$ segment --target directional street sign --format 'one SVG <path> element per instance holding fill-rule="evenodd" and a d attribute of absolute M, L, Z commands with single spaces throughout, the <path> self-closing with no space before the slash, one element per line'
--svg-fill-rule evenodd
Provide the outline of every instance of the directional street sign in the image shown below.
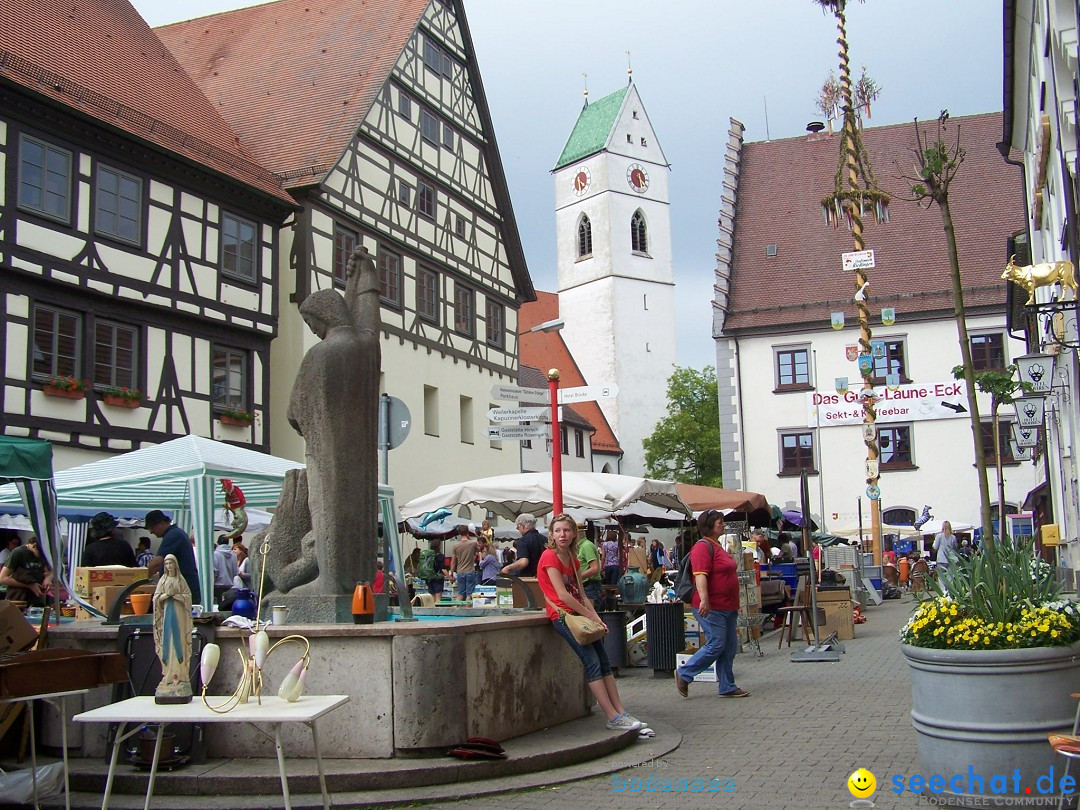
<path fill-rule="evenodd" d="M 487 428 L 487 440 L 530 440 L 536 438 L 544 438 L 548 437 L 549 425 L 542 424 L 516 425 L 492 425 Z"/>
<path fill-rule="evenodd" d="M 488 410 L 487 414 L 489 419 L 494 422 L 515 422 L 539 420 L 544 420 L 550 418 L 550 408 L 545 406 L 535 407 L 493 408 Z"/>
<path fill-rule="evenodd" d="M 842 266 L 844 270 L 849 271 L 863 269 L 872 269 L 875 267 L 874 250 L 864 250 L 862 251 L 850 252 L 842 253 Z"/>
<path fill-rule="evenodd" d="M 526 388 L 510 385 L 494 384 L 490 390 L 490 394 L 493 399 L 503 401 L 518 402 L 522 401 L 540 403 L 550 403 L 550 390 L 540 388 Z"/>
<path fill-rule="evenodd" d="M 601 399 L 611 399 L 617 396 L 619 390 L 617 384 L 606 384 L 602 385 L 590 385 L 559 390 L 559 404 L 571 404 L 575 402 L 593 401 Z"/>

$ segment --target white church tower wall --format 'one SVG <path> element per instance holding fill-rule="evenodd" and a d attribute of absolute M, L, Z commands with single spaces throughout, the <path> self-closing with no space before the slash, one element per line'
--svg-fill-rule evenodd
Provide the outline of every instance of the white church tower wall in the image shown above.
<path fill-rule="evenodd" d="M 559 312 L 565 323 L 562 335 L 590 385 L 618 384 L 618 398 L 599 402 L 624 451 L 621 473 L 643 475 L 645 471 L 643 443 L 667 411 L 666 384 L 675 367 L 674 291 L 668 185 L 670 169 L 633 84 L 585 107 L 554 170 L 556 210 Z"/>

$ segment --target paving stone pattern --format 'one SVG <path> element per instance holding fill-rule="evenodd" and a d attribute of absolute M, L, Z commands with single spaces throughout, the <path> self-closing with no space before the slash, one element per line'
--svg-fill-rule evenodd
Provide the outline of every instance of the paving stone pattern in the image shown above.
<path fill-rule="evenodd" d="M 684 734 L 680 747 L 655 761 L 589 780 L 439 805 L 514 810 L 624 806 L 628 807 L 817 808 L 847 808 L 853 799 L 845 784 L 850 773 L 863 766 L 876 775 L 879 791 L 872 797 L 878 808 L 919 806 L 916 796 L 898 797 L 888 789 L 892 775 L 919 773 L 915 734 L 910 721 L 911 697 L 907 666 L 899 650 L 898 633 L 914 606 L 911 596 L 867 609 L 867 623 L 856 626 L 856 639 L 845 642 L 846 652 L 838 663 L 791 663 L 787 646 L 777 652 L 777 632 L 763 638 L 764 658 L 743 654 L 735 658 L 736 683 L 753 694 L 743 699 L 718 699 L 715 684 L 692 683 L 688 700 L 678 696 L 672 678 L 655 679 L 650 669 L 631 668 L 619 680 L 619 689 L 630 712 L 644 719 L 671 724 Z M 729 792 L 673 793 L 614 790 L 616 776 L 628 787 L 631 779 L 647 780 L 654 775 L 659 779 L 728 779 Z"/>

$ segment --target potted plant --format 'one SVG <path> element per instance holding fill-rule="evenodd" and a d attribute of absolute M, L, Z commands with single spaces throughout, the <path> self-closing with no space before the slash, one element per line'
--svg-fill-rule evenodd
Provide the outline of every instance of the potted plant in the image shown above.
<path fill-rule="evenodd" d="M 130 389 L 126 387 L 110 385 L 102 387 L 100 391 L 103 400 L 107 405 L 131 409 L 138 408 L 142 401 L 143 396 L 141 391 L 137 389 Z"/>
<path fill-rule="evenodd" d="M 939 570 L 939 581 L 930 581 L 934 596 L 920 603 L 901 632 L 902 650 L 911 671 L 913 699 L 912 714 L 923 772 L 943 775 L 968 774 L 969 767 L 984 775 L 1021 773 L 1021 792 L 1056 765 L 1062 769 L 1046 739 L 1049 732 L 1071 732 L 1077 699 L 1070 697 L 1080 676 L 1080 605 L 1061 598 L 1055 569 L 1034 554 L 1032 541 L 1000 538 L 969 558 L 957 556 Z"/>
<path fill-rule="evenodd" d="M 43 385 L 43 392 L 46 396 L 73 399 L 83 399 L 89 387 L 89 383 L 69 375 L 55 375 L 48 378 Z"/>
<path fill-rule="evenodd" d="M 223 425 L 228 425 L 242 427 L 250 425 L 253 420 L 253 415 L 249 412 L 245 410 L 237 408 L 226 408 L 219 413 L 218 418 Z"/>

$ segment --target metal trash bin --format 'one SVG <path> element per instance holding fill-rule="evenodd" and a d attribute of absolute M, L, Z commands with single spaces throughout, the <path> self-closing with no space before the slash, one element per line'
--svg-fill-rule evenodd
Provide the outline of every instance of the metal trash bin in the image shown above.
<path fill-rule="evenodd" d="M 627 666 L 627 641 L 626 637 L 627 619 L 626 613 L 622 611 L 604 611 L 599 614 L 608 629 L 608 634 L 603 638 L 604 648 L 612 668 L 617 669 Z"/>
<path fill-rule="evenodd" d="M 654 676 L 668 677 L 676 666 L 676 654 L 682 651 L 685 645 L 684 626 L 684 606 L 681 602 L 647 603 L 645 606 L 648 664 L 654 671 Z"/>

